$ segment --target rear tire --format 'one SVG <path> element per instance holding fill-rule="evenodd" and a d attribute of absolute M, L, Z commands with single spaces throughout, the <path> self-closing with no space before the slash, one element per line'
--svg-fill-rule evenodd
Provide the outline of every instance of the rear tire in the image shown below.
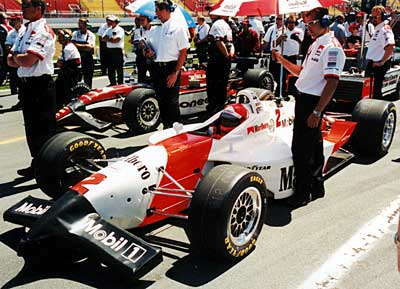
<path fill-rule="evenodd" d="M 104 147 L 95 139 L 82 133 L 70 132 L 63 132 L 54 136 L 47 141 L 40 150 L 39 155 L 35 163 L 35 176 L 38 186 L 44 193 L 52 198 L 57 199 L 68 190 L 69 187 L 77 183 L 91 174 L 79 168 L 80 164 L 93 170 L 97 169 L 84 161 L 87 159 L 106 159 L 106 155 Z"/>
<path fill-rule="evenodd" d="M 141 134 L 151 132 L 156 130 L 159 125 L 161 121 L 159 104 L 155 94 L 154 90 L 146 88 L 137 88 L 130 92 L 124 101 L 122 109 L 123 114 L 123 118 L 127 126 L 136 134 Z"/>
<path fill-rule="evenodd" d="M 238 260 L 246 256 L 254 249 L 256 241 L 262 229 L 266 215 L 267 201 L 265 183 L 260 175 L 252 171 L 241 167 L 230 165 L 221 165 L 212 169 L 200 182 L 193 195 L 189 209 L 189 224 L 187 229 L 187 233 L 193 249 L 200 251 L 212 256 L 216 256 L 231 260 Z"/>
<path fill-rule="evenodd" d="M 83 82 L 80 82 L 75 85 L 75 86 L 71 88 L 71 93 L 70 91 L 71 96 L 70 99 L 78 98 L 82 95 L 87 93 L 91 91 L 91 89 L 87 84 Z"/>
<path fill-rule="evenodd" d="M 274 78 L 272 74 L 265 69 L 263 68 L 259 68 L 257 69 L 248 69 L 243 76 L 243 77 L 246 82 L 246 87 L 254 87 L 261 88 L 274 92 L 275 83 L 274 82 Z"/>
<path fill-rule="evenodd" d="M 360 153 L 364 155 L 381 156 L 387 153 L 391 145 L 396 127 L 396 120 L 397 116 L 396 112 L 396 108 L 393 103 L 381 100 L 366 99 L 358 102 L 355 107 L 352 114 L 352 120 L 358 123 L 351 139 L 351 145 Z"/>

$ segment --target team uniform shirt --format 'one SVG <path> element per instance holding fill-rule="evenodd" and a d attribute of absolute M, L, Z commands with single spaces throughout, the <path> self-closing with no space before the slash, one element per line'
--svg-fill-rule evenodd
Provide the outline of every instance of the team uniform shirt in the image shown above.
<path fill-rule="evenodd" d="M 155 27 L 149 31 L 148 38 L 148 42 L 154 51 L 155 53 L 155 62 L 168 62 L 177 60 L 182 49 L 188 49 L 190 45 L 188 38 L 187 30 L 180 22 L 170 18 L 160 26 Z"/>
<path fill-rule="evenodd" d="M 222 19 L 218 19 L 218 20 L 214 22 L 210 29 L 209 34 L 211 37 L 212 35 L 214 39 L 217 39 L 230 42 L 232 41 L 232 31 L 230 27 L 226 21 Z"/>
<path fill-rule="evenodd" d="M 258 36 L 266 34 L 265 33 L 264 27 L 261 21 L 256 18 L 252 17 L 249 17 L 249 24 L 250 24 L 252 29 L 256 31 L 258 34 Z"/>
<path fill-rule="evenodd" d="M 365 41 L 366 44 L 369 43 L 374 33 L 374 27 L 372 23 L 368 23 L 366 26 Z M 361 37 L 362 37 L 363 33 L 363 26 L 360 26 L 358 35 Z"/>
<path fill-rule="evenodd" d="M 7 45 L 11 47 L 13 46 L 16 40 L 19 33 L 23 33 L 25 31 L 26 27 L 22 24 L 19 30 L 14 29 L 9 32 L 8 33 L 6 40 L 5 45 Z"/>
<path fill-rule="evenodd" d="M 120 38 L 120 41 L 115 43 L 110 43 L 112 42 L 107 41 L 107 48 L 118 48 L 123 49 L 124 47 L 124 33 L 125 35 L 123 28 L 122 28 L 118 25 L 113 28 L 111 27 L 106 30 L 103 36 L 107 36 L 111 38 L 113 37 Z"/>
<path fill-rule="evenodd" d="M 384 55 L 386 46 L 395 44 L 394 35 L 392 30 L 390 26 L 384 22 L 383 22 L 375 27 L 375 31 L 370 41 L 367 52 L 366 57 L 367 60 L 377 61 L 381 61 Z"/>
<path fill-rule="evenodd" d="M 199 40 L 202 40 L 206 38 L 209 32 L 210 28 L 210 26 L 206 23 L 201 24 L 203 25 L 197 25 L 195 29 L 195 32 Z"/>
<path fill-rule="evenodd" d="M 64 62 L 74 60 L 80 66 L 81 60 L 80 54 L 76 46 L 72 43 L 68 43 L 62 50 L 60 55 L 58 59 Z"/>
<path fill-rule="evenodd" d="M 271 48 L 274 49 L 275 49 L 276 45 L 275 42 L 278 37 L 282 34 L 283 27 L 278 28 L 276 24 L 274 24 L 268 29 L 264 37 L 264 42 L 265 42 L 269 43 Z M 304 36 L 304 33 L 303 34 Z"/>
<path fill-rule="evenodd" d="M 102 23 L 104 24 L 100 25 L 99 30 L 98 28 L 97 35 L 101 37 L 102 37 L 106 31 L 111 27 L 106 23 Z"/>
<path fill-rule="evenodd" d="M 303 64 L 303 66 L 298 79 L 295 84 L 296 88 L 302 93 L 310 94 L 312 95 L 321 96 L 323 90 L 326 84 L 326 78 L 331 77 L 339 78 L 343 70 L 346 58 L 343 50 L 339 42 L 334 36 L 333 32 L 327 33 L 317 38 L 310 46 Z"/>
<path fill-rule="evenodd" d="M 83 33 L 79 30 L 72 32 L 72 41 L 73 41 L 80 44 L 88 44 L 92 46 L 94 49 L 95 45 L 95 37 L 94 33 L 88 30 L 87 29 L 86 33 Z"/>
<path fill-rule="evenodd" d="M 55 36 L 52 29 L 47 24 L 45 19 L 42 18 L 36 21 L 27 23 L 25 32 L 20 31 L 16 41 L 12 48 L 12 52 L 25 53 L 30 53 L 35 55 L 40 59 L 30 67 L 19 67 L 17 72 L 19 77 L 34 77 L 41 76 L 46 74 L 51 75 L 54 73 L 53 57 L 55 52 Z"/>
<path fill-rule="evenodd" d="M 285 33 L 286 39 L 284 40 L 283 49 L 283 53 L 281 53 L 285 56 L 289 56 L 298 55 L 300 50 L 300 45 L 298 41 L 291 39 L 292 34 L 293 35 L 297 35 L 297 36 L 302 42 L 304 38 L 304 31 L 300 29 L 295 27 L 293 30 L 285 29 Z M 281 50 L 281 46 L 279 45 L 274 49 L 279 51 Z"/>
<path fill-rule="evenodd" d="M 154 29 L 152 25 L 149 30 L 142 28 L 144 27 L 140 27 L 136 29 L 135 28 L 133 39 L 134 42 L 136 42 L 142 39 L 143 39 L 147 40 L 149 36 L 150 30 Z"/>

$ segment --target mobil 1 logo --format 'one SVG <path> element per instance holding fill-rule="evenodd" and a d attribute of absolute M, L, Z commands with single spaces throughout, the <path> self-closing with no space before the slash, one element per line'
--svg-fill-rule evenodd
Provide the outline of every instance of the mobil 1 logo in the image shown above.
<path fill-rule="evenodd" d="M 105 247 L 112 251 L 113 255 L 115 253 L 128 260 L 133 263 L 138 262 L 147 251 L 147 250 L 132 240 L 134 238 L 126 232 L 122 230 L 117 228 L 101 219 L 97 214 L 91 214 L 85 218 L 84 225 L 82 233 L 88 237 L 97 245 L 101 247 Z"/>

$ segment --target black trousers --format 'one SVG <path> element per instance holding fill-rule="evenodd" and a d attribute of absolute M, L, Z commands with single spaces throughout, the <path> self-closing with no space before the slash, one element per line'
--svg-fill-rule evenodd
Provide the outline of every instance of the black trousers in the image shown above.
<path fill-rule="evenodd" d="M 382 89 L 385 73 L 389 70 L 391 65 L 391 60 L 387 60 L 383 66 L 376 67 L 372 67 L 372 61 L 368 61 L 366 72 L 366 76 L 370 76 L 373 77 L 373 82 L 374 86 L 373 91 L 373 98 L 378 99 L 383 99 L 382 93 Z"/>
<path fill-rule="evenodd" d="M 56 110 L 57 110 L 61 109 L 64 105 L 68 104 L 72 99 L 71 89 L 78 83 L 81 77 L 80 73 L 81 74 L 79 69 L 74 70 L 70 69 L 72 70 L 63 71 L 63 69 L 60 71 L 55 82 L 56 92 Z"/>
<path fill-rule="evenodd" d="M 175 72 L 177 61 L 172 61 L 160 64 L 155 62 L 153 65 L 154 83 L 154 87 L 157 98 L 159 102 L 161 116 L 164 127 L 165 128 L 173 127 L 172 126 L 174 122 L 180 122 L 179 97 L 180 77 L 180 73 L 178 76 L 174 86 L 169 88 L 166 84 L 167 84 L 167 78 L 170 74 Z"/>
<path fill-rule="evenodd" d="M 37 157 L 40 150 L 45 141 L 55 134 L 56 130 L 55 107 L 56 95 L 55 84 L 50 75 L 42 75 L 44 76 L 37 77 L 21 78 L 21 92 L 20 92 L 26 137 L 29 148 L 32 158 Z"/>
<path fill-rule="evenodd" d="M 315 108 L 319 100 L 319 96 L 300 93 L 296 98 L 295 109 L 295 116 L 293 132 L 292 147 L 292 151 L 295 169 L 296 182 L 295 183 L 295 193 L 293 197 L 302 200 L 308 200 L 310 194 L 321 194 L 324 190 L 324 185 L 322 176 L 322 172 L 324 164 L 323 145 L 322 135 L 320 125 L 315 128 L 310 128 L 307 124 L 307 120 Z"/>
<path fill-rule="evenodd" d="M 124 63 L 123 54 L 123 50 L 120 48 L 108 48 L 109 54 L 109 61 L 107 69 L 108 69 L 108 76 L 110 83 L 110 85 L 123 84 L 123 61 Z M 117 81 L 116 78 L 116 73 L 117 75 Z"/>
<path fill-rule="evenodd" d="M 223 109 L 225 105 L 227 94 L 227 88 L 231 65 L 231 61 L 223 56 L 221 55 L 210 55 L 208 62 L 206 73 L 207 85 L 207 94 L 208 100 L 207 111 L 209 115 L 213 114 Z"/>
<path fill-rule="evenodd" d="M 196 50 L 199 61 L 199 64 L 207 63 L 207 43 L 201 43 L 196 45 Z"/>
<path fill-rule="evenodd" d="M 100 59 L 101 69 L 102 75 L 106 75 L 109 61 L 109 52 L 105 42 L 103 41 L 98 42 L 100 43 L 99 48 L 100 46 Z"/>
<path fill-rule="evenodd" d="M 8 67 L 9 71 L 10 86 L 11 94 L 15 94 L 18 93 L 19 88 L 21 84 L 20 85 L 20 80 L 17 73 L 18 68 L 10 67 L 9 68 Z"/>
<path fill-rule="evenodd" d="M 80 52 L 81 58 L 81 65 L 82 69 L 81 69 L 84 82 L 91 88 L 92 88 L 92 81 L 93 77 L 94 67 L 93 53 L 88 51 L 82 51 Z"/>
<path fill-rule="evenodd" d="M 146 78 L 147 71 L 149 71 L 151 78 L 152 76 L 151 65 L 148 61 L 146 57 L 145 57 L 141 54 L 141 50 L 136 53 L 136 64 L 138 72 L 138 82 L 141 83 L 145 83 L 147 79 Z"/>

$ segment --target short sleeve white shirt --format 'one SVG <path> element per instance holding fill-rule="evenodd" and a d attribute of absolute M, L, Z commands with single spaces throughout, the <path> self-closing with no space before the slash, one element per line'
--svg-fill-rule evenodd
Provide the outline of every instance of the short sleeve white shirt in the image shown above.
<path fill-rule="evenodd" d="M 77 64 L 79 64 L 81 63 L 81 59 L 80 54 L 76 46 L 72 43 L 68 43 L 63 49 L 60 54 L 59 59 L 59 60 L 66 61 L 75 60 Z"/>
<path fill-rule="evenodd" d="M 268 42 L 270 44 L 271 48 L 276 49 L 275 41 L 282 33 L 282 27 L 278 28 L 276 24 L 274 24 L 268 29 L 264 37 L 264 42 Z"/>
<path fill-rule="evenodd" d="M 333 32 L 321 36 L 315 40 L 309 48 L 298 79 L 295 84 L 296 87 L 300 92 L 313 95 L 320 96 L 326 84 L 326 78 L 332 77 L 339 78 L 343 70 L 346 58 L 343 50 L 339 42 L 334 36 Z"/>
<path fill-rule="evenodd" d="M 214 39 L 222 39 L 228 41 L 232 41 L 232 31 L 230 27 L 226 21 L 222 19 L 217 19 L 213 24 L 210 29 L 209 34 L 210 35 L 214 37 Z"/>
<path fill-rule="evenodd" d="M 120 38 L 120 41 L 114 43 L 107 41 L 107 48 L 119 48 L 123 49 L 124 47 L 124 30 L 118 25 L 114 27 L 115 28 L 110 27 L 106 30 L 103 36 L 114 37 Z"/>
<path fill-rule="evenodd" d="M 202 25 L 197 25 L 195 29 L 196 36 L 197 35 L 198 35 L 198 39 L 201 40 L 205 39 L 209 33 L 210 27 L 207 23 L 203 23 Z"/>
<path fill-rule="evenodd" d="M 374 33 L 374 27 L 372 23 L 368 23 L 366 26 L 365 41 L 365 43 L 369 43 Z M 363 33 L 363 26 L 360 26 L 358 35 L 361 37 L 362 37 Z"/>
<path fill-rule="evenodd" d="M 107 23 L 102 23 L 104 24 L 100 25 L 99 30 L 98 28 L 97 35 L 101 37 L 102 37 L 108 28 L 110 28 Z"/>
<path fill-rule="evenodd" d="M 25 30 L 25 26 L 23 25 L 22 24 L 20 28 L 18 31 L 15 29 L 11 29 L 13 30 L 9 31 L 6 39 L 5 45 L 7 45 L 11 47 L 13 46 L 17 38 L 18 34 L 24 32 Z"/>
<path fill-rule="evenodd" d="M 86 33 L 81 33 L 81 31 L 79 30 L 72 32 L 72 41 L 83 44 L 88 44 L 94 48 L 95 46 L 95 37 L 94 33 L 88 30 L 87 29 Z"/>
<path fill-rule="evenodd" d="M 35 55 L 40 59 L 30 67 L 19 67 L 17 71 L 19 77 L 35 77 L 47 74 L 51 75 L 54 73 L 53 58 L 55 51 L 55 36 L 53 30 L 48 25 L 45 19 L 42 18 L 33 22 L 29 22 L 26 27 L 26 30 L 19 33 L 16 41 L 12 48 L 12 52 L 25 53 L 30 53 Z"/>
<path fill-rule="evenodd" d="M 257 32 L 259 36 L 262 35 L 266 34 L 265 33 L 264 27 L 262 23 L 259 19 L 253 17 L 249 17 L 249 23 L 251 26 L 251 28 Z"/>
<path fill-rule="evenodd" d="M 298 28 L 294 28 L 293 30 L 285 29 L 285 34 L 286 38 L 284 42 L 283 49 L 283 53 L 281 53 L 285 56 L 289 56 L 298 55 L 300 50 L 300 45 L 298 41 L 291 39 L 292 34 L 293 35 L 297 35 L 298 39 L 299 38 L 302 42 L 304 38 L 304 31 Z M 281 50 L 281 46 L 280 45 L 276 47 L 277 50 Z"/>
<path fill-rule="evenodd" d="M 377 61 L 381 61 L 385 52 L 384 48 L 388 45 L 395 45 L 394 35 L 392 30 L 389 25 L 387 25 L 384 21 L 375 27 L 374 33 L 370 41 L 367 52 L 366 57 L 367 60 Z"/>
<path fill-rule="evenodd" d="M 156 56 L 155 58 L 155 62 L 163 62 L 176 61 L 178 58 L 182 49 L 188 49 L 190 45 L 188 38 L 187 29 L 182 26 L 180 22 L 170 18 L 160 26 L 155 27 L 149 31 L 148 38 L 147 40 L 154 51 Z"/>

